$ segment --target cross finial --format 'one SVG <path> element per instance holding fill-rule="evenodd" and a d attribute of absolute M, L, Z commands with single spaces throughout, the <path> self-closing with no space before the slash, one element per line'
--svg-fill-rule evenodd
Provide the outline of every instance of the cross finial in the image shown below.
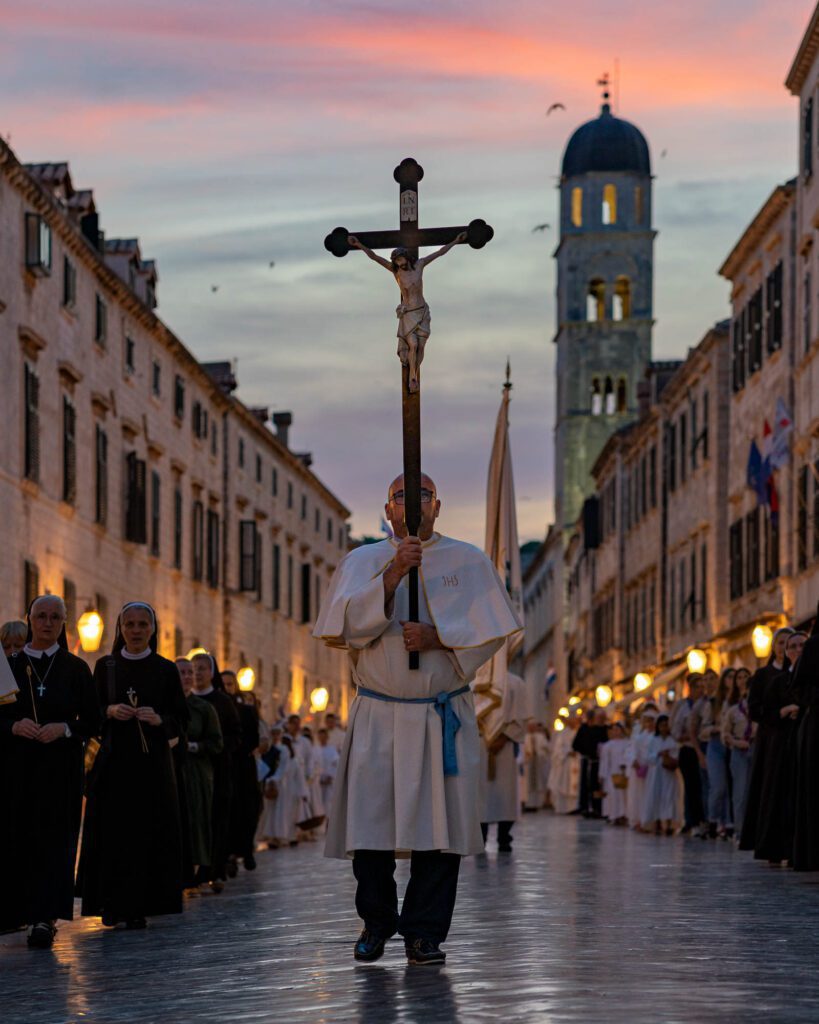
<path fill-rule="evenodd" d="M 504 386 L 504 390 L 508 391 L 512 389 L 511 376 L 511 371 L 510 360 L 507 356 L 506 367 L 506 380 Z"/>
<path fill-rule="evenodd" d="M 602 111 L 606 113 L 610 112 L 610 77 L 608 72 L 606 70 L 596 84 L 603 89 L 602 97 L 603 101 Z"/>

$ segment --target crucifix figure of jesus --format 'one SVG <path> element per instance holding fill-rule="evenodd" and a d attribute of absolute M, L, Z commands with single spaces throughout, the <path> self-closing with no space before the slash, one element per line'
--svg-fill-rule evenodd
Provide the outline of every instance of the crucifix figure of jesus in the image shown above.
<path fill-rule="evenodd" d="M 352 250 L 360 250 L 395 275 L 401 294 L 401 302 L 396 311 L 399 319 L 398 338 L 398 353 L 402 366 L 403 469 L 405 500 L 405 521 L 408 533 L 416 537 L 421 518 L 420 368 L 430 330 L 430 312 L 423 294 L 423 272 L 426 265 L 448 252 L 456 245 L 465 243 L 474 249 L 483 248 L 493 237 L 494 231 L 485 221 L 477 219 L 464 226 L 420 229 L 418 222 L 418 185 L 424 174 L 423 168 L 412 158 L 405 158 L 394 171 L 393 176 L 399 187 L 399 230 L 351 232 L 345 227 L 338 227 L 325 238 L 325 248 L 335 256 L 342 257 Z M 409 621 L 418 622 L 418 569 L 411 569 L 409 576 Z M 440 246 L 439 250 L 426 257 L 419 258 L 419 246 Z M 418 651 L 409 654 L 410 668 L 417 669 L 419 665 Z M 376 249 L 392 250 L 389 261 L 375 254 Z"/>

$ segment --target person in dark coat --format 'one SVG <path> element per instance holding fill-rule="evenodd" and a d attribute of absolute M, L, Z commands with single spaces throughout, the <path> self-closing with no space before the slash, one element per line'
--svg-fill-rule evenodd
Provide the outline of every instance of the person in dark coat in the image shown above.
<path fill-rule="evenodd" d="M 0 875 L 3 888 L 0 897 L 0 929 L 29 925 L 28 946 L 46 948 L 53 944 L 57 919 L 73 919 L 74 871 L 81 818 L 84 774 L 84 744 L 99 730 L 99 715 L 91 673 L 84 661 L 68 652 L 65 631 L 66 610 L 62 599 L 51 594 L 34 599 L 28 614 L 28 640 L 22 651 L 9 660 L 18 689 L 15 701 L 0 705 L 0 762 L 4 768 L 0 793 Z"/>
<path fill-rule="evenodd" d="M 255 837 L 262 808 L 261 786 L 259 782 L 255 754 L 259 744 L 259 715 L 255 705 L 247 703 L 238 686 L 236 675 L 233 671 L 227 670 L 220 673 L 224 689 L 233 701 L 240 720 L 241 732 L 240 742 L 233 756 L 232 769 L 233 797 L 231 811 L 228 872 L 235 874 L 237 861 L 241 859 L 247 871 L 256 869 L 255 850 Z"/>
<path fill-rule="evenodd" d="M 765 697 L 768 687 L 785 666 L 785 645 L 793 630 L 789 627 L 784 627 L 776 631 L 773 640 L 771 656 L 767 664 L 756 671 L 749 682 L 748 699 L 748 710 L 751 721 L 756 724 L 756 732 L 753 740 L 751 772 L 748 785 L 743 823 L 739 846 L 740 850 L 754 850 L 756 845 L 759 809 L 766 759 L 770 737 L 775 720 L 766 718 L 764 713 Z"/>
<path fill-rule="evenodd" d="M 760 798 L 754 857 L 774 864 L 792 861 L 793 849 L 796 784 L 796 738 L 801 712 L 794 687 L 794 667 L 798 660 L 807 637 L 804 632 L 794 632 L 787 638 L 785 669 L 774 678 L 767 688 L 763 705 L 763 717 L 771 726 Z"/>
<path fill-rule="evenodd" d="M 582 759 L 581 764 L 580 811 L 585 817 L 599 818 L 602 814 L 602 801 L 599 778 L 599 746 L 608 741 L 608 730 L 606 722 L 606 711 L 602 708 L 598 707 L 591 710 L 587 720 L 579 728 L 573 742 L 573 750 L 580 754 Z"/>
<path fill-rule="evenodd" d="M 794 838 L 793 867 L 799 871 L 819 871 L 819 606 L 811 634 L 805 644 L 798 664 L 794 673 L 794 690 L 796 698 L 803 710 L 803 715 L 797 735 L 797 781 Z"/>
<path fill-rule="evenodd" d="M 234 702 L 224 691 L 220 674 L 214 656 L 201 652 L 193 657 L 195 695 L 212 705 L 218 716 L 223 739 L 223 752 L 212 756 L 214 772 L 213 822 L 213 851 L 207 876 L 201 870 L 197 882 L 209 882 L 213 891 L 218 893 L 222 891 L 227 877 L 227 866 L 230 842 L 230 821 L 233 792 L 232 764 L 234 756 L 241 743 L 241 724 Z"/>
<path fill-rule="evenodd" d="M 157 625 L 154 610 L 142 601 L 125 604 L 118 618 L 112 655 L 99 659 L 93 674 L 104 719 L 100 747 L 90 778 L 77 887 L 82 899 L 82 916 L 101 916 L 106 927 L 125 922 L 127 928 L 144 928 L 148 917 L 181 912 L 183 883 L 182 842 L 178 798 L 171 743 L 183 737 L 188 712 L 176 665 L 157 654 Z"/>

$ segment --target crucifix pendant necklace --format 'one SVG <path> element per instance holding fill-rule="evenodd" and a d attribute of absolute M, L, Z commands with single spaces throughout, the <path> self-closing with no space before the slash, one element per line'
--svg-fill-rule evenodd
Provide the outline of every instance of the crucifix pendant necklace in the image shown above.
<path fill-rule="evenodd" d="M 45 691 L 45 683 L 56 659 L 53 657 L 43 677 L 41 678 L 34 665 L 30 656 L 26 652 L 26 656 L 29 663 L 27 670 L 29 677 L 32 671 L 37 680 L 38 684 L 37 691 L 41 699 L 44 695 Z"/>

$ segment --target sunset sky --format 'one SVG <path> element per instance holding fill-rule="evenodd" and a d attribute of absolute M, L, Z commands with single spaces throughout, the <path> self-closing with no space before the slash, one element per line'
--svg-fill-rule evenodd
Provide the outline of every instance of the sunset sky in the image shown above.
<path fill-rule="evenodd" d="M 399 364 L 395 356 L 396 283 L 359 253 L 338 261 L 323 250 L 323 235 L 340 223 L 356 231 L 397 225 L 397 190 L 391 172 L 402 157 L 413 155 L 426 169 L 420 197 L 421 224 L 458 224 L 480 216 L 495 225 L 496 239 L 481 253 L 460 246 L 426 273 L 433 328 L 423 375 L 424 468 L 436 478 L 445 503 L 443 530 L 482 544 L 486 469 L 507 354 L 514 374 L 511 428 L 522 540 L 542 537 L 552 509 L 555 231 L 532 233 L 535 223 L 557 223 L 557 180 L 563 148 L 572 130 L 599 111 L 598 77 L 620 60 L 619 113 L 645 131 L 655 170 L 655 357 L 681 357 L 728 308 L 728 289 L 715 270 L 773 187 L 795 173 L 798 108 L 782 84 L 814 5 L 807 0 L 693 0 L 685 4 L 575 0 L 570 4 L 528 0 L 422 0 L 413 4 L 384 0 L 141 0 L 36 1 L 29 4 L 0 0 L 0 131 L 23 162 L 68 160 L 76 187 L 93 187 L 107 236 L 139 236 L 144 256 L 159 260 L 159 313 L 200 359 L 238 358 L 239 394 L 246 402 L 294 411 L 293 447 L 314 453 L 315 472 L 354 510 L 353 532 L 376 532 L 384 489 L 400 464 Z M 555 100 L 568 109 L 544 116 Z"/>

